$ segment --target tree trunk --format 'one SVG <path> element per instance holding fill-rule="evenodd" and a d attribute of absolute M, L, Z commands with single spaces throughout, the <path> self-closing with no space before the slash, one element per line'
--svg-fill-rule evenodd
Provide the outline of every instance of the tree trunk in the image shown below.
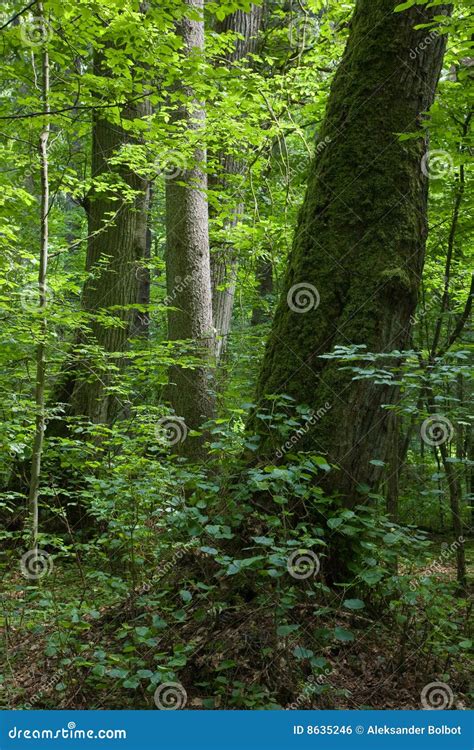
<path fill-rule="evenodd" d="M 421 165 L 428 145 L 420 120 L 433 101 L 445 47 L 445 38 L 440 36 L 419 48 L 427 32 L 413 27 L 430 19 L 435 11 L 419 6 L 394 14 L 392 0 L 358 0 L 345 53 L 332 86 L 321 136 L 329 144 L 314 162 L 298 223 L 284 289 L 276 313 L 258 384 L 258 400 L 264 403 L 266 394 L 286 393 L 317 412 L 328 401 L 332 406 L 298 444 L 299 449 L 324 452 L 337 467 L 326 476 L 326 491 L 340 494 L 349 506 L 359 501 L 359 485 L 378 486 L 381 469 L 370 463 L 371 459 L 387 460 L 389 447 L 388 413 L 381 406 L 397 400 L 396 389 L 361 380 L 352 382 L 352 375 L 333 361 L 319 358 L 337 345 L 365 345 L 369 351 L 382 352 L 405 348 L 409 340 L 410 316 L 414 313 L 424 260 L 426 233 L 427 179 Z M 249 425 L 263 435 L 263 450 L 270 452 L 269 438 L 254 415 Z M 419 132 L 419 137 L 401 142 L 397 134 Z M 436 6 L 436 14 L 449 12 L 449 6 Z"/>
<path fill-rule="evenodd" d="M 39 493 L 45 426 L 46 343 L 47 329 L 46 307 L 47 303 L 47 289 L 46 285 L 49 247 L 49 176 L 48 145 L 50 130 L 49 113 L 50 77 L 49 54 L 46 44 L 42 52 L 42 72 L 41 76 L 42 98 L 42 107 L 45 115 L 43 127 L 39 139 L 40 172 L 41 180 L 40 237 L 39 270 L 38 275 L 39 309 L 39 339 L 36 350 L 35 406 L 36 410 L 34 439 L 32 453 L 29 490 L 29 505 L 31 517 L 31 548 L 36 557 L 38 550 L 39 514 Z M 43 5 L 39 4 L 41 28 L 45 39 L 46 23 L 43 12 Z"/>
<path fill-rule="evenodd" d="M 218 361 L 225 350 L 230 331 L 237 276 L 237 260 L 235 249 L 231 241 L 222 246 L 213 248 L 211 256 L 211 271 L 213 298 L 213 314 L 216 331 L 216 357 Z M 221 64 L 230 67 L 235 63 L 241 61 L 256 50 L 257 40 L 262 18 L 262 8 L 253 4 L 248 13 L 240 10 L 227 16 L 217 27 L 218 33 L 234 32 L 240 36 L 235 42 L 233 49 L 227 53 Z M 245 163 L 231 155 L 220 154 L 218 160 L 223 171 L 211 181 L 211 187 L 223 191 L 226 187 L 226 177 L 240 175 L 245 172 Z M 237 203 L 231 210 L 232 217 L 227 222 L 223 230 L 230 231 L 239 221 L 245 208 L 241 200 L 237 199 Z"/>
<path fill-rule="evenodd" d="M 149 328 L 151 320 L 149 311 L 151 287 L 151 275 L 149 265 L 151 259 L 152 243 L 151 217 L 150 215 L 152 208 L 153 194 L 150 186 L 148 205 L 148 214 L 144 256 L 143 261 L 138 267 L 136 272 L 138 284 L 137 301 L 140 306 L 144 306 L 145 309 L 139 309 L 134 315 L 134 320 L 132 328 L 132 336 L 147 338 L 149 334 Z"/>
<path fill-rule="evenodd" d="M 170 304 L 168 315 L 169 340 L 184 342 L 186 353 L 196 359 L 193 368 L 184 368 L 178 364 L 170 369 L 170 401 L 178 418 L 184 423 L 177 446 L 184 455 L 195 458 L 202 454 L 204 438 L 189 435 L 190 430 L 198 431 L 202 424 L 214 415 L 214 402 L 211 379 L 211 363 L 215 340 L 213 324 L 209 247 L 206 154 L 204 149 L 198 148 L 194 154 L 193 164 L 178 175 L 168 176 L 166 184 L 166 210 L 167 238 L 166 265 L 168 297 Z M 179 28 L 188 57 L 202 55 L 204 48 L 204 21 L 195 19 L 196 11 L 203 14 L 204 0 L 186 0 L 186 4 L 193 13 L 193 18 L 184 18 Z M 205 111 L 188 85 L 184 85 L 176 91 L 179 108 L 175 116 L 175 122 L 185 122 L 188 132 L 205 128 Z M 182 106 L 180 96 L 188 103 Z"/>
<path fill-rule="evenodd" d="M 390 426 L 391 433 L 390 438 L 391 453 L 388 467 L 388 471 L 386 495 L 386 508 L 387 514 L 392 522 L 398 523 L 399 507 L 399 481 L 401 465 L 400 446 L 400 416 L 392 411 Z"/>
<path fill-rule="evenodd" d="M 261 259 L 257 263 L 256 276 L 259 300 L 254 304 L 251 321 L 251 326 L 259 325 L 269 321 L 269 316 L 264 306 L 268 298 L 273 292 L 273 266 L 271 260 Z"/>
<path fill-rule="evenodd" d="M 112 166 L 109 161 L 125 145 L 138 142 L 129 130 L 107 120 L 103 110 L 97 109 L 93 117 L 91 178 L 124 182 L 122 187 L 93 188 L 87 199 L 88 239 L 86 269 L 90 274 L 84 285 L 81 309 L 91 316 L 89 331 L 78 334 L 79 359 L 75 358 L 68 365 L 68 370 L 57 399 L 69 404 L 69 414 L 86 416 L 93 422 L 112 422 L 120 410 L 120 405 L 115 397 L 106 392 L 111 383 L 110 366 L 115 366 L 119 372 L 125 362 L 122 356 L 126 349 L 134 316 L 131 306 L 138 301 L 141 261 L 146 257 L 149 183 L 126 165 Z M 137 100 L 122 111 L 123 120 L 136 120 L 148 114 L 149 106 L 146 100 Z M 98 345 L 102 362 L 84 352 L 82 348 L 88 345 Z M 117 320 L 116 326 L 105 325 L 96 318 L 100 312 L 112 316 Z M 96 75 L 106 75 L 101 55 L 97 54 L 94 67 Z M 130 195 L 125 196 L 125 191 L 132 191 Z"/>
<path fill-rule="evenodd" d="M 446 444 L 442 443 L 439 447 L 447 482 L 450 501 L 450 505 L 456 555 L 457 581 L 462 592 L 466 590 L 467 584 L 465 555 L 461 500 L 461 485 L 458 473 L 456 470 L 457 465 L 450 462 Z"/>

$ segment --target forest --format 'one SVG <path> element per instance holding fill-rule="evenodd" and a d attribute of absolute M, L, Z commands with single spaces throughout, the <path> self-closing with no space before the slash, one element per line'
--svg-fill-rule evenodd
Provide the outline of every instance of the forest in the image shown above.
<path fill-rule="evenodd" d="M 471 698 L 474 462 L 472 324 L 472 101 L 474 13 L 466 0 L 261 0 L 4 0 L 0 13 L 0 337 L 0 709 L 292 710 L 297 709 L 469 709 Z"/>

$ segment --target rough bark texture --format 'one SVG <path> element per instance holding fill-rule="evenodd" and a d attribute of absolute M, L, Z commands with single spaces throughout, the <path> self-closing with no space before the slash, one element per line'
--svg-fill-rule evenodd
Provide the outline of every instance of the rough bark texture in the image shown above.
<path fill-rule="evenodd" d="M 317 412 L 327 401 L 332 405 L 323 418 L 317 421 L 298 445 L 299 449 L 321 451 L 340 468 L 327 475 L 326 490 L 341 494 L 349 505 L 358 500 L 358 484 L 377 485 L 381 470 L 368 462 L 372 459 L 387 459 L 389 448 L 388 412 L 381 405 L 396 401 L 396 391 L 365 380 L 351 383 L 351 374 L 330 361 L 318 358 L 336 345 L 364 344 L 370 351 L 381 352 L 404 348 L 409 341 L 410 317 L 414 313 L 424 260 L 426 233 L 427 179 L 420 165 L 428 147 L 420 119 L 432 103 L 442 63 L 446 39 L 440 36 L 420 49 L 426 30 L 415 31 L 414 26 L 429 21 L 434 11 L 419 5 L 403 13 L 394 13 L 392 0 L 358 0 L 343 60 L 333 82 L 321 136 L 328 144 L 313 165 L 295 236 L 284 289 L 277 309 L 258 384 L 258 400 L 264 402 L 265 394 L 288 393 L 300 403 L 307 403 Z M 307 313 L 293 311 L 298 302 L 296 284 L 305 285 L 314 304 Z M 421 137 L 400 142 L 396 134 L 419 132 Z M 450 6 L 436 6 L 435 14 L 448 13 Z M 254 417 L 250 426 L 262 431 Z M 264 433 L 264 448 L 272 449 Z"/>
<path fill-rule="evenodd" d="M 224 246 L 213 248 L 211 258 L 211 268 L 213 299 L 213 310 L 214 324 L 217 332 L 216 341 L 216 355 L 218 360 L 225 350 L 230 331 L 237 276 L 237 260 L 234 246 L 230 242 Z M 262 10 L 260 6 L 252 5 L 249 12 L 238 11 L 226 17 L 216 28 L 219 33 L 232 32 L 239 35 L 232 47 L 220 64 L 229 66 L 244 59 L 250 54 L 255 52 L 262 18 Z M 243 174 L 245 170 L 245 163 L 231 155 L 220 154 L 218 158 L 221 168 L 221 175 L 211 180 L 211 186 L 215 189 L 225 189 L 228 176 Z M 232 211 L 233 215 L 225 227 L 229 230 L 239 222 L 244 210 L 242 200 L 238 199 Z"/>
<path fill-rule="evenodd" d="M 132 336 L 138 336 L 143 338 L 147 338 L 149 334 L 149 328 L 151 320 L 149 311 L 151 287 L 151 275 L 149 265 L 148 265 L 151 258 L 152 246 L 151 212 L 153 196 L 151 187 L 150 187 L 148 199 L 148 215 L 146 235 L 145 250 L 143 261 L 137 269 L 138 290 L 137 295 L 137 301 L 140 305 L 145 306 L 145 309 L 137 311 L 134 315 L 134 321 L 132 327 Z"/>
<path fill-rule="evenodd" d="M 147 182 L 126 165 L 112 166 L 109 161 L 125 145 L 137 142 L 130 132 L 105 118 L 103 110 L 95 110 L 93 118 L 91 174 L 93 178 L 119 178 L 125 186 L 103 191 L 93 188 L 87 200 L 88 238 L 86 269 L 90 274 L 83 288 L 82 311 L 91 314 L 90 334 L 79 334 L 78 345 L 96 343 L 105 357 L 116 352 L 119 357 L 106 360 L 102 369 L 87 356 L 73 363 L 74 371 L 68 373 L 62 385 L 58 400 L 69 404 L 71 414 L 87 416 L 93 422 L 111 422 L 120 411 L 120 405 L 115 398 L 107 394 L 105 390 L 112 378 L 106 371 L 106 366 L 111 364 L 121 369 L 124 360 L 120 356 L 126 350 L 134 315 L 130 306 L 139 301 L 140 274 L 141 262 L 146 255 L 149 187 Z M 146 100 L 138 100 L 122 111 L 122 120 L 133 120 L 145 116 L 150 108 Z M 108 313 L 120 321 L 120 325 L 105 326 L 94 317 L 100 312 Z M 95 75 L 105 75 L 101 60 L 95 62 Z M 133 191 L 132 197 L 125 195 L 125 190 Z"/>
<path fill-rule="evenodd" d="M 170 373 L 170 400 L 176 415 L 183 419 L 188 431 L 197 429 L 214 414 L 214 401 L 211 385 L 211 361 L 215 339 L 213 326 L 209 247 L 206 160 L 205 150 L 198 148 L 194 155 L 193 164 L 183 172 L 167 179 L 166 188 L 167 241 L 166 264 L 168 298 L 170 302 L 168 317 L 169 338 L 173 341 L 183 341 L 187 352 L 199 361 L 193 369 L 180 366 L 172 367 Z M 179 29 L 187 56 L 201 55 L 204 48 L 204 23 L 192 17 L 182 20 Z M 192 90 L 187 86 L 183 86 L 182 91 L 188 104 L 180 108 L 175 118 L 176 122 L 185 121 L 188 130 L 198 130 L 203 128 L 205 123 L 205 112 L 199 102 L 195 101 Z M 203 440 L 189 435 L 179 446 L 182 453 L 190 457 L 196 457 L 201 453 Z M 203 0 L 186 0 L 186 4 L 195 11 L 203 12 Z"/>

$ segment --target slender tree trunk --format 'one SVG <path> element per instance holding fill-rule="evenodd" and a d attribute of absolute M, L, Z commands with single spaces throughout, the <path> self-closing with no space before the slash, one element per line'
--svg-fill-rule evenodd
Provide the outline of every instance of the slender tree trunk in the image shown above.
<path fill-rule="evenodd" d="M 216 357 L 218 361 L 226 349 L 231 323 L 237 276 L 237 257 L 232 241 L 212 249 L 211 260 L 211 270 L 213 301 L 213 314 L 216 331 Z M 227 53 L 221 64 L 230 67 L 255 52 L 262 18 L 262 7 L 252 4 L 249 12 L 238 10 L 216 26 L 219 33 L 233 32 L 239 35 L 232 50 Z M 226 189 L 229 178 L 245 173 L 245 163 L 229 154 L 220 154 L 218 158 L 222 172 L 211 181 L 211 187 L 222 191 Z M 232 216 L 223 228 L 229 232 L 238 224 L 244 210 L 244 203 L 238 198 L 231 212 Z"/>
<path fill-rule="evenodd" d="M 474 527 L 474 439 L 472 426 L 470 426 L 468 435 L 466 452 L 469 464 L 466 467 L 466 476 L 467 500 L 470 507 L 470 523 L 471 527 Z"/>
<path fill-rule="evenodd" d="M 466 568 L 461 501 L 461 484 L 459 479 L 459 475 L 456 470 L 456 465 L 450 462 L 446 444 L 444 443 L 439 446 L 440 452 L 448 486 L 454 538 L 456 545 L 456 556 L 457 580 L 461 591 L 465 591 L 467 586 Z"/>
<path fill-rule="evenodd" d="M 258 401 L 264 402 L 266 394 L 286 393 L 317 411 L 328 401 L 332 406 L 297 445 L 302 450 L 321 451 L 338 467 L 327 475 L 324 488 L 343 497 L 348 506 L 358 503 L 360 485 L 377 486 L 382 470 L 369 462 L 373 459 L 387 460 L 389 447 L 388 415 L 381 406 L 397 401 L 396 389 L 361 380 L 352 382 L 352 375 L 335 362 L 319 358 L 337 345 L 365 345 L 369 351 L 382 352 L 405 348 L 409 340 L 410 318 L 415 309 L 425 254 L 427 182 L 422 166 L 428 144 L 420 121 L 433 102 L 446 42 L 442 36 L 420 49 L 426 31 L 413 28 L 436 14 L 449 13 L 450 6 L 437 6 L 434 12 L 418 5 L 400 13 L 393 13 L 393 0 L 357 0 L 348 43 L 331 90 L 321 137 L 329 144 L 314 163 L 298 223 L 284 289 L 274 320 L 258 384 Z M 249 426 L 263 434 L 263 450 L 273 450 L 266 432 L 254 415 Z M 400 142 L 397 134 L 418 132 L 420 137 Z"/>
<path fill-rule="evenodd" d="M 185 456 L 196 458 L 202 453 L 204 438 L 190 435 L 191 430 L 198 431 L 202 424 L 214 415 L 214 400 L 211 378 L 215 336 L 213 326 L 209 244 L 206 157 L 204 148 L 198 147 L 194 154 L 193 164 L 179 175 L 168 177 L 166 184 L 167 247 L 166 264 L 168 297 L 171 301 L 168 313 L 169 340 L 183 342 L 188 354 L 194 358 L 196 365 L 189 369 L 176 364 L 170 371 L 170 400 L 177 416 L 185 425 L 180 435 L 181 439 L 177 446 Z M 203 14 L 204 0 L 186 0 L 186 4 L 192 12 L 192 17 L 183 19 L 178 30 L 183 38 L 185 53 L 189 58 L 202 56 L 204 49 L 204 22 L 195 18 L 196 12 Z M 183 95 L 187 105 L 180 104 L 174 121 L 184 123 L 189 132 L 203 130 L 205 126 L 205 111 L 190 88 L 184 85 L 175 92 L 178 98 Z"/>
<path fill-rule="evenodd" d="M 251 326 L 259 325 L 269 320 L 269 316 L 264 306 L 268 298 L 273 292 L 273 266 L 271 260 L 261 259 L 257 263 L 256 276 L 259 300 L 255 304 L 253 308 L 251 322 Z"/>
<path fill-rule="evenodd" d="M 137 301 L 139 305 L 144 306 L 145 309 L 139 309 L 134 316 L 134 321 L 132 329 L 132 335 L 147 338 L 149 334 L 150 318 L 149 307 L 150 303 L 151 281 L 151 277 L 149 263 L 151 259 L 152 241 L 151 218 L 150 214 L 152 209 L 153 192 L 150 186 L 148 205 L 148 214 L 145 245 L 145 250 L 142 263 L 137 267 L 137 276 L 138 284 Z"/>
<path fill-rule="evenodd" d="M 38 545 L 39 519 L 39 506 L 38 502 L 45 426 L 45 392 L 46 370 L 46 347 L 47 325 L 46 311 L 47 301 L 47 289 L 46 285 L 47 277 L 49 241 L 49 183 L 48 144 L 50 131 L 49 114 L 49 100 L 50 82 L 49 59 L 48 49 L 46 43 L 42 52 L 42 105 L 44 113 L 44 123 L 39 140 L 40 172 L 41 172 L 40 243 L 39 271 L 38 276 L 39 306 L 39 337 L 36 352 L 36 371 L 35 404 L 36 411 L 34 440 L 32 454 L 29 493 L 29 504 L 31 516 L 31 547 L 36 553 Z M 46 38 L 46 26 L 42 3 L 39 8 L 44 40 Z"/>
<path fill-rule="evenodd" d="M 391 452 L 388 470 L 387 485 L 387 515 L 394 523 L 398 523 L 399 489 L 399 480 L 401 463 L 400 450 L 400 419 L 399 415 L 392 413 L 390 428 L 391 432 L 390 447 L 391 445 Z"/>

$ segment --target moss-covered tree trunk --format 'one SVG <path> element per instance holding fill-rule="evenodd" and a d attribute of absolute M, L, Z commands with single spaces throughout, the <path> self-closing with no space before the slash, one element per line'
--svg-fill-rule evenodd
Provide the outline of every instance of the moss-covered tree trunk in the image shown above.
<path fill-rule="evenodd" d="M 337 466 L 325 479 L 326 490 L 343 496 L 348 505 L 357 502 L 359 485 L 377 486 L 382 468 L 370 463 L 371 459 L 387 460 L 390 446 L 389 413 L 381 407 L 398 399 L 395 390 L 365 380 L 351 382 L 352 374 L 331 360 L 319 358 L 337 345 L 365 345 L 369 351 L 384 352 L 405 348 L 409 340 L 410 316 L 414 313 L 425 255 L 427 180 L 422 165 L 427 149 L 426 130 L 422 128 L 423 115 L 432 104 L 443 58 L 445 37 L 432 37 L 426 45 L 426 30 L 415 30 L 415 25 L 428 22 L 434 14 L 449 13 L 449 5 L 429 10 L 419 5 L 400 13 L 393 13 L 393 0 L 358 0 L 351 24 L 348 43 L 333 84 L 320 137 L 328 144 L 314 162 L 296 230 L 283 293 L 279 302 L 258 383 L 258 400 L 262 403 L 268 393 L 286 393 L 317 411 L 329 401 L 330 407 L 298 443 L 298 449 L 322 452 Z M 274 447 L 254 416 L 250 427 L 262 431 L 262 451 L 272 455 Z M 418 137 L 400 141 L 398 135 L 418 132 Z"/>

